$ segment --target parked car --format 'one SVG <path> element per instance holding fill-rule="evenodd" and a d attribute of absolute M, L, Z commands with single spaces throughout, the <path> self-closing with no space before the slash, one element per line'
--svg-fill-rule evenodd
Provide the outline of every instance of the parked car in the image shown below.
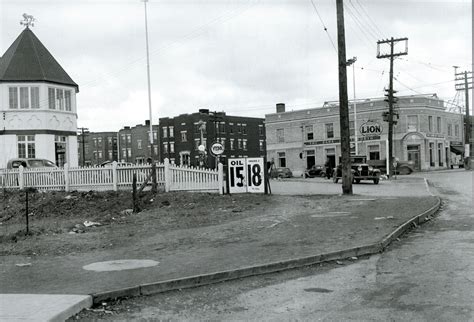
<path fill-rule="evenodd" d="M 408 175 L 415 171 L 415 165 L 414 161 L 405 161 L 397 160 L 397 165 L 394 169 L 395 174 L 406 175 Z M 387 173 L 386 168 L 386 161 L 385 159 L 383 160 L 371 160 L 367 161 L 368 164 L 379 169 L 382 173 Z"/>
<path fill-rule="evenodd" d="M 285 167 L 281 167 L 279 168 L 275 168 L 271 170 L 271 178 L 289 178 L 293 177 L 293 175 L 290 169 Z"/>
<path fill-rule="evenodd" d="M 21 164 L 24 168 L 46 168 L 50 167 L 53 168 L 57 168 L 56 164 L 55 163 L 51 161 L 46 159 L 28 158 L 17 158 L 15 159 L 10 159 L 7 164 L 7 168 L 10 169 L 15 169 L 20 167 Z"/>
<path fill-rule="evenodd" d="M 363 180 L 369 180 L 374 182 L 374 184 L 378 184 L 380 180 L 381 172 L 380 170 L 371 165 L 367 164 L 366 156 L 350 156 L 351 167 L 351 171 L 352 181 L 355 183 L 359 183 Z M 340 178 L 342 178 L 342 172 L 341 159 L 339 165 L 334 169 L 333 178 L 333 182 L 337 183 Z"/>
<path fill-rule="evenodd" d="M 305 173 L 305 178 L 323 177 L 326 176 L 325 167 L 322 165 L 313 165 L 311 168 L 306 170 Z"/>

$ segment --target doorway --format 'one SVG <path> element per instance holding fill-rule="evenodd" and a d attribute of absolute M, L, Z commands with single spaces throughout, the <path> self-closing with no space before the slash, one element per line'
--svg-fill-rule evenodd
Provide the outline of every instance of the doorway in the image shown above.
<path fill-rule="evenodd" d="M 315 164 L 315 151 L 313 150 L 310 150 L 306 151 L 306 167 L 307 169 L 311 169 Z"/>
<path fill-rule="evenodd" d="M 407 147 L 408 157 L 408 161 L 413 161 L 414 163 L 414 169 L 415 171 L 419 171 L 421 170 L 420 157 L 420 145 L 408 145 Z"/>

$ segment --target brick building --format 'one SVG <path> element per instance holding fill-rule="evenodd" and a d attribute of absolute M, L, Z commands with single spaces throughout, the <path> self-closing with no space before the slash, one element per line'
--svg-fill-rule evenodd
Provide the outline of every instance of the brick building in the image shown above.
<path fill-rule="evenodd" d="M 91 132 L 78 135 L 78 145 L 79 165 L 82 166 L 99 165 L 106 161 L 118 161 L 117 138 L 117 132 Z"/>
<path fill-rule="evenodd" d="M 414 162 L 416 170 L 420 170 L 446 168 L 460 160 L 457 156 L 461 152 L 463 141 L 463 117 L 459 114 L 448 112 L 443 103 L 435 94 L 400 97 L 395 111 L 399 114 L 398 122 L 394 127 L 394 156 L 400 160 L 410 160 Z M 334 167 L 338 164 L 341 153 L 340 142 L 339 110 L 338 102 L 326 103 L 324 107 L 286 112 L 284 104 L 277 104 L 277 113 L 266 115 L 267 157 L 280 167 L 289 167 L 297 176 L 305 170 L 315 164 L 324 164 L 328 158 Z M 350 102 L 350 116 L 351 152 L 355 152 L 355 135 L 357 130 L 358 155 L 366 155 L 369 160 L 382 160 L 387 158 L 387 151 L 388 123 L 383 120 L 383 113 L 389 110 L 384 98 L 379 99 L 368 99 L 356 101 L 357 122 L 354 122 L 354 104 Z"/>
<path fill-rule="evenodd" d="M 224 148 L 224 152 L 220 158 L 220 162 L 226 165 L 226 159 L 233 157 L 261 157 L 265 156 L 265 149 L 266 143 L 264 125 L 264 119 L 260 118 L 256 118 L 233 116 L 226 115 L 226 112 L 211 112 L 207 109 L 200 109 L 198 113 L 180 115 L 172 118 L 160 118 L 159 125 L 161 155 L 160 156 L 162 162 L 165 158 L 169 158 L 171 162 L 181 165 L 206 166 L 213 168 L 215 167 L 215 159 L 209 152 L 210 145 L 214 142 L 219 142 L 223 144 Z M 205 151 L 200 153 L 199 149 L 200 144 L 205 147 Z"/>
<path fill-rule="evenodd" d="M 149 135 L 150 129 L 150 124 L 147 119 L 144 124 L 139 124 L 133 127 L 127 126 L 118 131 L 118 158 L 120 162 L 140 163 L 146 163 L 151 156 L 151 147 Z M 159 160 L 158 126 L 153 124 L 153 160 Z"/>

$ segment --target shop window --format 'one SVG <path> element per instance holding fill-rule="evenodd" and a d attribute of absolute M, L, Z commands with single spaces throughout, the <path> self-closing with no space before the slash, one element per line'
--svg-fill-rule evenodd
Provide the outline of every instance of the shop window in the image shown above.
<path fill-rule="evenodd" d="M 278 152 L 278 166 L 281 167 L 286 167 L 286 157 L 285 152 Z"/>
<path fill-rule="evenodd" d="M 21 158 L 35 158 L 35 139 L 34 135 L 19 135 L 17 136 L 18 146 L 18 157 Z"/>
<path fill-rule="evenodd" d="M 442 143 L 438 143 L 438 164 L 439 166 L 443 166 L 443 159 L 442 157 L 443 145 Z"/>
<path fill-rule="evenodd" d="M 368 148 L 369 156 L 369 160 L 380 160 L 380 149 L 379 145 L 369 145 Z"/>
<path fill-rule="evenodd" d="M 334 134 L 333 123 L 327 123 L 326 125 L 325 123 L 326 133 L 326 138 L 334 138 Z"/>
<path fill-rule="evenodd" d="M 429 143 L 429 152 L 430 166 L 435 166 L 434 155 L 434 143 Z"/>
<path fill-rule="evenodd" d="M 284 133 L 284 129 L 277 129 L 276 132 L 277 139 L 277 143 L 280 143 L 285 142 Z"/>

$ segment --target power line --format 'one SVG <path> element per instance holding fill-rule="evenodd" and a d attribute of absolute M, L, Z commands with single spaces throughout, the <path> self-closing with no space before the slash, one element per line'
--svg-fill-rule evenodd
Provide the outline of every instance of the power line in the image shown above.
<path fill-rule="evenodd" d="M 400 84 L 406 88 L 418 94 L 422 94 L 421 92 L 417 91 L 412 88 L 408 86 L 402 82 L 396 77 L 394 75 L 394 79 Z"/>
<path fill-rule="evenodd" d="M 373 44 L 378 39 L 376 38 L 371 39 L 369 36 L 374 37 L 373 35 L 365 29 L 363 25 L 358 19 L 352 12 L 348 5 L 345 5 L 345 8 L 347 11 L 352 20 L 361 32 L 365 38 L 368 42 L 368 44 Z"/>
<path fill-rule="evenodd" d="M 372 25 L 371 26 L 369 22 L 368 24 L 365 24 L 366 27 L 369 32 L 375 39 L 380 38 L 384 38 L 379 36 L 381 35 L 377 35 L 377 31 L 374 32 Z M 352 0 L 349 0 L 349 4 L 351 5 L 355 12 L 355 14 L 359 16 L 361 23 L 363 20 L 363 16 L 359 11 L 354 5 L 352 2 Z"/>
<path fill-rule="evenodd" d="M 337 54 L 338 51 L 330 35 L 326 26 L 323 21 L 321 16 L 318 11 L 315 4 L 314 4 L 313 0 L 310 0 L 313 8 L 319 18 L 320 21 L 323 27 L 323 28 L 327 35 L 332 45 Z"/>
<path fill-rule="evenodd" d="M 368 18 L 369 20 L 373 25 L 378 32 L 381 37 L 379 38 L 383 38 L 384 33 L 381 31 L 377 24 L 373 21 L 364 7 L 359 1 L 360 0 L 356 0 L 356 1 L 361 8 L 362 10 Z"/>

